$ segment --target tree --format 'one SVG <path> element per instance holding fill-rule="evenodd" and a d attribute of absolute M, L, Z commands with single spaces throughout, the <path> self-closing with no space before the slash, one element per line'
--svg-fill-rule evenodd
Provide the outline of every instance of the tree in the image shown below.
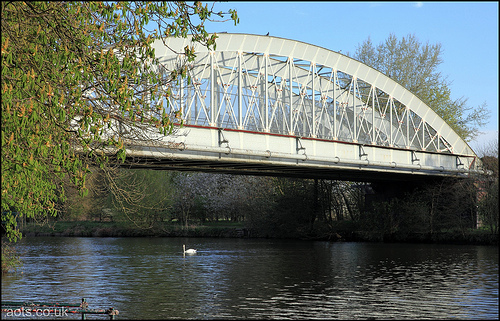
<path fill-rule="evenodd" d="M 478 194 L 478 205 L 479 215 L 482 225 L 488 228 L 492 234 L 498 234 L 499 224 L 499 199 L 498 201 L 499 193 L 498 186 L 499 170 L 498 147 L 498 139 L 496 138 L 488 142 L 478 148 L 478 154 L 481 158 L 482 164 L 485 169 L 492 172 L 491 176 L 481 177 L 477 180 Z"/>
<path fill-rule="evenodd" d="M 498 178 L 494 180 L 489 180 L 482 182 L 479 194 L 480 194 L 480 198 L 478 203 L 479 215 L 482 224 L 493 234 L 498 234 L 499 228 L 499 197 Z"/>
<path fill-rule="evenodd" d="M 386 40 L 375 47 L 369 38 L 358 46 L 354 58 L 378 70 L 397 82 L 417 96 L 440 116 L 465 141 L 471 141 L 478 133 L 478 129 L 484 125 L 489 116 L 486 103 L 475 108 L 467 105 L 467 98 L 462 97 L 455 100 L 451 98 L 450 82 L 438 70 L 439 65 L 443 62 L 441 56 L 443 47 L 438 43 L 433 45 L 421 43 L 414 35 L 409 35 L 400 40 L 392 33 Z"/>
<path fill-rule="evenodd" d="M 217 221 L 221 218 L 227 220 L 235 221 L 251 220 L 256 216 L 264 212 L 269 201 L 269 197 L 272 192 L 272 187 L 268 179 L 264 177 L 225 174 L 219 173 L 202 173 L 190 172 L 177 174 L 174 179 L 177 194 L 174 205 L 178 219 L 187 227 L 188 221 L 199 220 L 200 222 L 211 221 Z"/>
<path fill-rule="evenodd" d="M 120 214 L 125 217 L 128 221 L 132 221 L 136 227 L 143 228 L 152 228 L 158 222 L 170 219 L 171 207 L 172 207 L 174 190 L 172 180 L 173 172 L 169 171 L 158 171 L 146 169 L 121 169 L 118 180 L 113 179 L 112 183 L 117 182 L 115 187 L 122 190 L 108 195 L 113 204 L 112 208 L 118 209 Z"/>
<path fill-rule="evenodd" d="M 277 177 L 273 179 L 274 183 L 274 201 L 270 210 L 267 214 L 264 221 L 255 221 L 255 225 L 271 235 L 280 236 L 304 236 L 308 235 L 312 232 L 314 223 L 318 215 L 319 209 L 318 202 L 317 181 L 309 179 Z"/>
<path fill-rule="evenodd" d="M 170 2 L 24 2 L 11 1 L 1 3 L 2 111 L 2 221 L 9 240 L 17 240 L 22 235 L 17 231 L 15 212 L 27 217 L 57 215 L 57 204 L 65 201 L 65 189 L 62 183 L 66 176 L 85 195 L 89 166 L 96 165 L 104 169 L 126 158 L 124 145 L 128 139 L 146 139 L 142 133 L 145 128 L 156 127 L 163 134 L 172 133 L 178 112 L 162 105 L 164 98 L 163 85 L 186 75 L 186 66 L 181 66 L 176 70 L 164 70 L 158 73 L 158 64 L 151 45 L 154 40 L 163 36 L 186 37 L 188 33 L 193 34 L 193 39 L 210 47 L 215 46 L 216 35 L 205 32 L 205 23 L 217 17 L 238 22 L 236 11 L 217 12 L 202 3 Z M 187 62 L 194 59 L 194 49 L 188 46 L 183 51 Z M 131 132 L 126 136 L 120 128 Z"/>

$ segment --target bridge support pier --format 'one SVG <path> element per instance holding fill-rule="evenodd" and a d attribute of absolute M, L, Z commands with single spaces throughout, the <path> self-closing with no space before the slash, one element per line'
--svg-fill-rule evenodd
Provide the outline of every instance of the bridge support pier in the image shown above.
<path fill-rule="evenodd" d="M 409 236 L 416 237 L 415 240 L 419 240 L 425 236 L 427 241 L 431 240 L 431 235 L 458 231 L 463 234 L 469 229 L 477 228 L 478 224 L 477 202 L 478 196 L 478 188 L 474 181 L 454 178 L 444 178 L 440 179 L 426 180 L 416 182 L 378 182 L 372 184 L 373 193 L 365 195 L 365 210 L 362 214 L 363 218 L 374 230 L 384 234 L 384 239 L 393 240 L 399 239 L 407 240 Z"/>
<path fill-rule="evenodd" d="M 374 194 L 367 194 L 364 202 L 370 203 L 374 201 L 389 201 L 395 198 L 400 198 L 409 193 L 414 193 L 417 189 L 424 188 L 428 184 L 432 184 L 432 182 L 412 181 L 392 181 L 388 182 L 382 182 L 370 183 Z"/>
<path fill-rule="evenodd" d="M 405 199 L 407 196 L 420 191 L 426 190 L 433 186 L 441 184 L 445 178 L 433 178 L 433 179 L 414 181 L 409 180 L 407 181 L 387 181 L 373 182 L 371 183 L 372 193 L 365 194 L 365 208 L 370 208 L 375 202 L 389 202 L 394 199 Z"/>

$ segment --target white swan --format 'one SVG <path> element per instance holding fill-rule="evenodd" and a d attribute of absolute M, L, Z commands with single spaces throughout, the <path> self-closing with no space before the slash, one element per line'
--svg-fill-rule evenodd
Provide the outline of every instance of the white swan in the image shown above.
<path fill-rule="evenodd" d="M 185 245 L 183 245 L 183 252 L 189 254 L 195 254 L 197 251 L 194 249 L 190 249 L 186 250 L 185 247 Z"/>

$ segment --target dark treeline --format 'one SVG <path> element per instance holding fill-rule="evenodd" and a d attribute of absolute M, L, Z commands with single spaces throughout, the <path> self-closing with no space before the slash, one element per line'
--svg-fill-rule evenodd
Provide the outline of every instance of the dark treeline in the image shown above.
<path fill-rule="evenodd" d="M 245 176 L 213 173 L 162 171 L 135 169 L 117 169 L 106 173 L 96 170 L 88 182 L 91 193 L 83 198 L 69 189 L 67 202 L 59 204 L 59 215 L 51 220 L 70 221 L 94 221 L 131 222 L 137 229 L 149 229 L 168 223 L 188 228 L 214 222 L 240 222 L 247 228 L 257 231 L 257 235 L 265 237 L 317 238 L 324 239 L 348 239 L 356 233 L 370 233 L 374 235 L 397 236 L 401 238 L 452 232 L 465 237 L 473 230 L 481 230 L 485 233 L 498 234 L 498 158 L 484 158 L 484 165 L 495 172 L 490 178 L 443 179 L 424 184 L 392 196 L 379 192 L 387 188 L 382 184 L 364 183 L 332 180 Z M 392 188 L 400 189 L 396 183 Z"/>

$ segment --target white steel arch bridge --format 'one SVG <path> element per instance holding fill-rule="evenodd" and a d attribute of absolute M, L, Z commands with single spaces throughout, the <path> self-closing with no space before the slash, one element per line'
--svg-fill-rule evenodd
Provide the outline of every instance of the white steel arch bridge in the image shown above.
<path fill-rule="evenodd" d="M 417 97 L 390 78 L 367 65 L 334 51 L 298 41 L 267 36 L 222 33 L 218 35 L 216 50 L 210 50 L 199 44 L 192 43 L 191 38 L 168 38 L 156 41 L 153 46 L 160 63 L 157 72 L 169 72 L 187 62 L 183 53 L 185 46 L 195 46 L 196 61 L 188 63 L 188 78 L 161 88 L 172 93 L 162 103 L 168 107 L 173 118 L 180 111 L 183 125 L 173 136 L 163 137 L 151 129 L 149 135 L 155 143 L 136 144 L 131 139 L 127 148 L 128 164 L 144 168 L 213 171 L 258 175 L 275 175 L 368 181 L 373 180 L 417 180 L 440 176 L 465 176 L 483 173 L 480 161 L 472 149 L 428 106 Z"/>

